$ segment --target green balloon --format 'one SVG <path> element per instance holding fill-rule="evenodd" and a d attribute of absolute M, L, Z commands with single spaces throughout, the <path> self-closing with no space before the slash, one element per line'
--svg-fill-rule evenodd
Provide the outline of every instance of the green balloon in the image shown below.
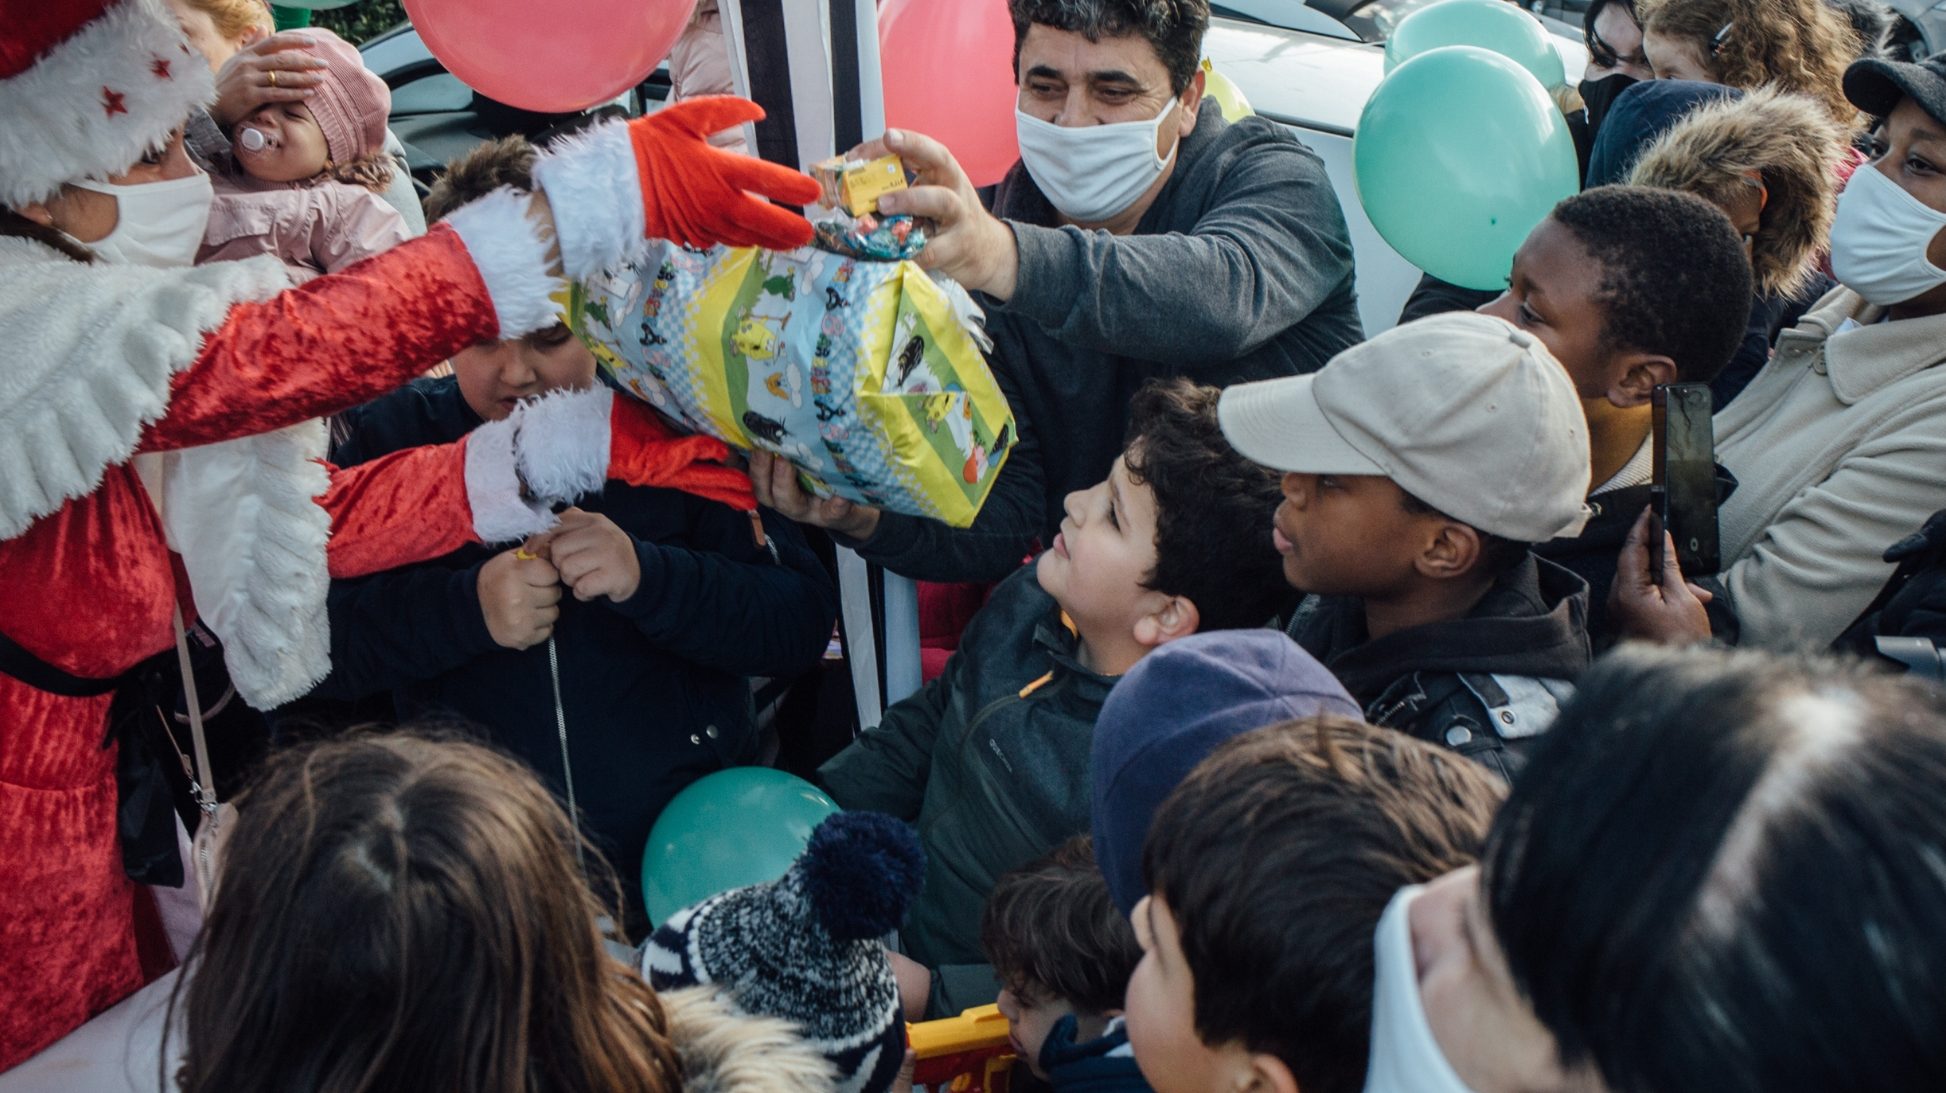
<path fill-rule="evenodd" d="M 642 883 L 647 912 L 652 922 L 661 924 L 676 912 L 719 893 L 780 878 L 803 851 L 816 824 L 840 809 L 827 795 L 801 778 L 768 767 L 735 767 L 712 773 L 686 787 L 669 802 L 653 825 L 643 858 Z"/>
<path fill-rule="evenodd" d="M 1458 45 L 1479 46 L 1511 59 L 1533 74 L 1545 89 L 1559 87 L 1566 83 L 1565 65 L 1548 32 L 1534 15 L 1505 0 L 1442 0 L 1407 15 L 1395 27 L 1384 48 L 1384 66 L 1387 74 L 1406 61 L 1437 48 Z"/>
<path fill-rule="evenodd" d="M 1477 47 L 1457 46 L 1434 50 L 1407 61 L 1382 81 L 1361 113 L 1353 143 L 1354 178 L 1360 203 L 1379 234 L 1409 262 L 1443 280 L 1475 290 L 1503 287 L 1517 248 L 1556 203 L 1579 190 L 1578 164 L 1565 118 L 1537 81 L 1514 61 Z"/>

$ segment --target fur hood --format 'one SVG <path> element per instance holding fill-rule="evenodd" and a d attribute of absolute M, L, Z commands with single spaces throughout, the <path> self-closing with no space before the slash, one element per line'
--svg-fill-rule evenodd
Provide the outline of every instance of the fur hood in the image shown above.
<path fill-rule="evenodd" d="M 698 987 L 657 993 L 668 1019 L 668 1031 L 683 1066 L 683 1093 L 829 1093 L 834 1088 L 832 1064 L 800 1037 L 793 1023 L 776 1018 L 746 1016 L 713 987 Z"/>
<path fill-rule="evenodd" d="M 1767 87 L 1738 98 L 1698 107 L 1643 151 L 1628 179 L 1631 184 L 1685 191 L 1720 204 L 1744 185 L 1752 172 L 1760 172 L 1769 195 L 1751 257 L 1757 292 L 1764 297 L 1793 296 L 1806 288 L 1825 252 L 1835 208 L 1836 168 L 1847 151 L 1846 133 L 1816 100 Z"/>

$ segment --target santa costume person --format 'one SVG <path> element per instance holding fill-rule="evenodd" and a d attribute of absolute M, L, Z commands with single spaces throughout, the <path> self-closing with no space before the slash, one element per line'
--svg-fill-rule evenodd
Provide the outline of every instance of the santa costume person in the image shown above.
<path fill-rule="evenodd" d="M 606 477 L 747 499 L 747 481 L 718 465 L 719 444 L 669 435 L 646 410 L 599 390 L 546 399 L 451 446 L 414 450 L 340 474 L 324 466 L 321 417 L 383 394 L 467 345 L 551 326 L 560 282 L 614 265 L 647 234 L 693 244 L 804 245 L 812 234 L 803 219 L 760 198 L 809 204 L 819 187 L 800 173 L 711 149 L 707 135 L 760 113 L 740 99 L 705 99 L 592 131 L 539 165 L 540 193 L 499 192 L 453 215 L 426 235 L 357 266 L 292 289 L 274 258 L 188 268 L 206 219 L 209 183 L 181 151 L 181 126 L 214 95 L 209 74 L 159 0 L 0 0 L 0 455 L 0 966 L 0 1071 L 22 1061 L 159 974 L 171 960 L 154 938 L 149 890 L 129 879 L 117 830 L 117 744 L 108 735 L 112 694 L 125 672 L 172 646 L 175 608 L 199 614 L 224 641 L 232 675 L 247 700 L 264 707 L 303 693 L 328 670 L 324 602 L 327 581 L 442 554 L 469 540 L 508 541 L 551 527 L 550 505 L 597 488 Z M 170 550 L 179 552 L 190 589 L 178 589 Z"/>

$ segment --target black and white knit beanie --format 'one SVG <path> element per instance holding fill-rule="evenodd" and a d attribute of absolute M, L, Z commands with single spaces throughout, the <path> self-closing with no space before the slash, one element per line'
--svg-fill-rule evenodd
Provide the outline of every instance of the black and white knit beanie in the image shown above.
<path fill-rule="evenodd" d="M 748 1014 L 795 1021 L 808 1042 L 834 1063 L 841 1093 L 883 1093 L 892 1086 L 907 1045 L 898 988 L 880 939 L 898 927 L 922 883 L 924 855 L 911 828 L 892 817 L 872 812 L 842 812 L 823 820 L 813 832 L 805 851 L 780 880 L 725 892 L 670 916 L 643 949 L 642 971 L 657 991 L 704 984 L 717 986 Z"/>

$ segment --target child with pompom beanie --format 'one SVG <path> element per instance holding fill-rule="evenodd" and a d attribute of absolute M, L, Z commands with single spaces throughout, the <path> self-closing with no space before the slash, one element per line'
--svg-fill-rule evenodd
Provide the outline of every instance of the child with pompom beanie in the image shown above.
<path fill-rule="evenodd" d="M 780 880 L 724 892 L 671 916 L 642 949 L 641 971 L 657 991 L 712 984 L 745 1013 L 796 1021 L 807 1041 L 834 1064 L 841 1093 L 884 1093 L 893 1088 L 905 1054 L 906 1036 L 898 989 L 882 939 L 898 927 L 924 878 L 924 855 L 911 828 L 890 816 L 869 812 L 840 812 L 818 824 L 804 852 Z"/>

